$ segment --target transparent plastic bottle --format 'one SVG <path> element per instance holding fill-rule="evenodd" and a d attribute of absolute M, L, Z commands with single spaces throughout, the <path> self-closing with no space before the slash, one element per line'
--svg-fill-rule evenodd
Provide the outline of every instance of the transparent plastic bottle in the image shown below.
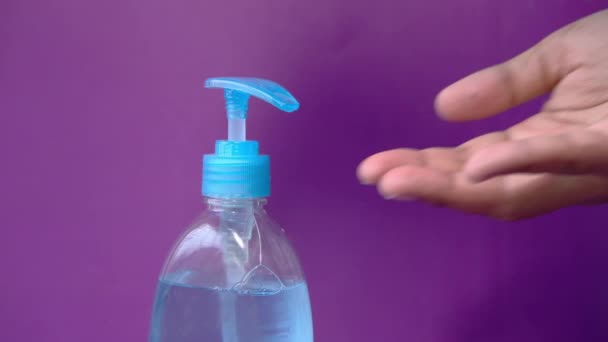
<path fill-rule="evenodd" d="M 269 217 L 264 209 L 270 190 L 268 157 L 258 155 L 258 143 L 244 140 L 244 116 L 240 117 L 237 129 L 232 129 L 228 140 L 216 142 L 216 154 L 205 156 L 203 175 L 203 192 L 207 208 L 178 241 L 170 253 L 161 272 L 154 305 L 150 330 L 150 342 L 313 342 L 312 316 L 307 285 L 297 257 L 282 228 Z M 242 95 L 251 93 L 266 100 L 281 109 L 290 108 L 294 111 L 293 101 L 287 101 L 291 95 L 272 82 L 254 79 L 211 79 L 206 85 L 226 88 L 232 91 L 238 90 L 241 94 L 226 93 L 228 113 L 235 109 L 242 115 L 246 112 L 246 99 L 243 108 Z M 235 105 L 233 97 L 242 102 Z M 268 100 L 278 98 L 279 102 Z"/>

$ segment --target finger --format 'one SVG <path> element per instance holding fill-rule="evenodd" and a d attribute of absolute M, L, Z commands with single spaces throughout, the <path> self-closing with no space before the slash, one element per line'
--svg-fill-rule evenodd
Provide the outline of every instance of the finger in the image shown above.
<path fill-rule="evenodd" d="M 447 120 L 454 121 L 464 121 L 485 118 L 501 112 L 548 92 L 570 71 L 566 59 L 568 55 L 563 52 L 564 48 L 559 39 L 559 31 L 517 56 L 503 63 L 484 69 L 462 79 L 442 90 L 436 98 L 435 103 L 436 110 L 440 116 Z"/>
<path fill-rule="evenodd" d="M 601 201 L 605 201 L 608 197 L 608 178 L 597 176 L 558 176 L 538 175 L 530 176 L 522 175 L 503 177 L 499 177 L 483 183 L 472 184 L 455 174 L 444 174 L 436 170 L 413 166 L 404 166 L 389 171 L 381 179 L 378 185 L 379 192 L 387 199 L 412 200 L 416 199 L 436 205 L 449 207 L 460 211 L 493 217 L 501 220 L 510 221 L 528 218 L 548 213 L 563 207 Z"/>
<path fill-rule="evenodd" d="M 603 173 L 608 172 L 608 138 L 602 134 L 587 130 L 579 130 L 561 134 L 531 138 L 494 144 L 472 155 L 464 169 L 466 174 L 472 181 L 479 182 L 496 176 L 514 173 L 539 173 L 572 174 Z"/>
<path fill-rule="evenodd" d="M 381 152 L 373 155 L 361 162 L 357 169 L 357 175 L 361 183 L 366 184 L 376 184 L 382 175 L 391 169 L 403 165 L 423 165 L 424 162 L 418 150 L 404 148 Z"/>
<path fill-rule="evenodd" d="M 372 156 L 362 162 L 357 171 L 359 179 L 365 184 L 372 184 L 377 182 L 383 174 L 396 167 L 408 165 L 423 166 L 435 169 L 444 172 L 455 172 L 461 170 L 467 155 L 467 150 L 459 148 L 450 148 L 434 147 L 422 150 L 406 149 L 399 149 L 382 152 Z"/>
<path fill-rule="evenodd" d="M 501 190 L 499 182 L 490 182 L 486 184 L 472 186 L 456 173 L 444 173 L 434 169 L 410 165 L 406 165 L 390 170 L 382 176 L 378 184 L 378 190 L 382 196 L 388 199 L 410 200 L 415 199 L 441 206 L 447 206 L 462 211 L 488 215 L 500 200 L 501 196 Z"/>
<path fill-rule="evenodd" d="M 471 139 L 467 141 L 459 146 L 466 149 L 470 152 L 473 152 L 478 150 L 484 148 L 489 145 L 494 144 L 505 141 L 509 139 L 509 137 L 507 133 L 503 131 L 493 132 L 482 135 Z"/>
<path fill-rule="evenodd" d="M 504 180 L 504 198 L 496 205 L 490 215 L 498 219 L 509 221 L 529 218 L 552 212 L 561 208 L 582 204 L 598 203 L 607 199 L 608 193 L 608 177 L 583 175 L 585 176 L 564 175 L 560 176 L 543 174 L 539 175 L 513 175 L 496 178 Z"/>

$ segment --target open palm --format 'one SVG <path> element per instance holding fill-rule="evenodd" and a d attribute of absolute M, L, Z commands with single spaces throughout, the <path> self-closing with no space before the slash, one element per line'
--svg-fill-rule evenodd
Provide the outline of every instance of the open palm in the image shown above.
<path fill-rule="evenodd" d="M 359 166 L 358 174 L 362 182 L 377 185 L 381 194 L 388 198 L 403 199 L 417 199 L 470 212 L 508 220 L 531 217 L 570 205 L 601 202 L 608 199 L 608 38 L 608 9 L 580 20 L 557 31 L 532 48 L 506 62 L 475 73 L 446 88 L 436 98 L 436 108 L 441 117 L 451 121 L 464 121 L 484 118 L 501 112 L 551 91 L 551 96 L 539 113 L 505 131 L 489 133 L 452 148 L 400 149 L 382 152 L 368 158 Z"/>

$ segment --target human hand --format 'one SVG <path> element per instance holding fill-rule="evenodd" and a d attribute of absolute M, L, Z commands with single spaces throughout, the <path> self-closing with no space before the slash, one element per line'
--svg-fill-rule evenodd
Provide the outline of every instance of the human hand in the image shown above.
<path fill-rule="evenodd" d="M 608 10 L 604 10 L 568 25 L 548 36 L 535 46 L 506 62 L 477 72 L 451 85 L 440 92 L 435 100 L 435 107 L 440 116 L 446 120 L 458 122 L 486 118 L 549 92 L 551 96 L 538 113 L 504 131 L 485 134 L 454 148 L 399 149 L 382 152 L 369 157 L 360 164 L 357 173 L 362 183 L 377 185 L 379 192 L 387 199 L 415 199 L 468 212 L 509 220 L 528 218 L 571 205 L 608 201 Z"/>

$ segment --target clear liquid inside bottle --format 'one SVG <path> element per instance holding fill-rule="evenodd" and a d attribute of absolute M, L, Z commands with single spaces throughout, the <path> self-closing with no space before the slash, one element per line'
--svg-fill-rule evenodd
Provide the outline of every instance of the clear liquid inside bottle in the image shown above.
<path fill-rule="evenodd" d="M 308 290 L 298 259 L 284 232 L 266 213 L 263 207 L 265 199 L 207 199 L 208 208 L 177 242 L 169 256 L 161 273 L 156 295 L 151 323 L 150 342 L 313 342 L 312 320 Z"/>

